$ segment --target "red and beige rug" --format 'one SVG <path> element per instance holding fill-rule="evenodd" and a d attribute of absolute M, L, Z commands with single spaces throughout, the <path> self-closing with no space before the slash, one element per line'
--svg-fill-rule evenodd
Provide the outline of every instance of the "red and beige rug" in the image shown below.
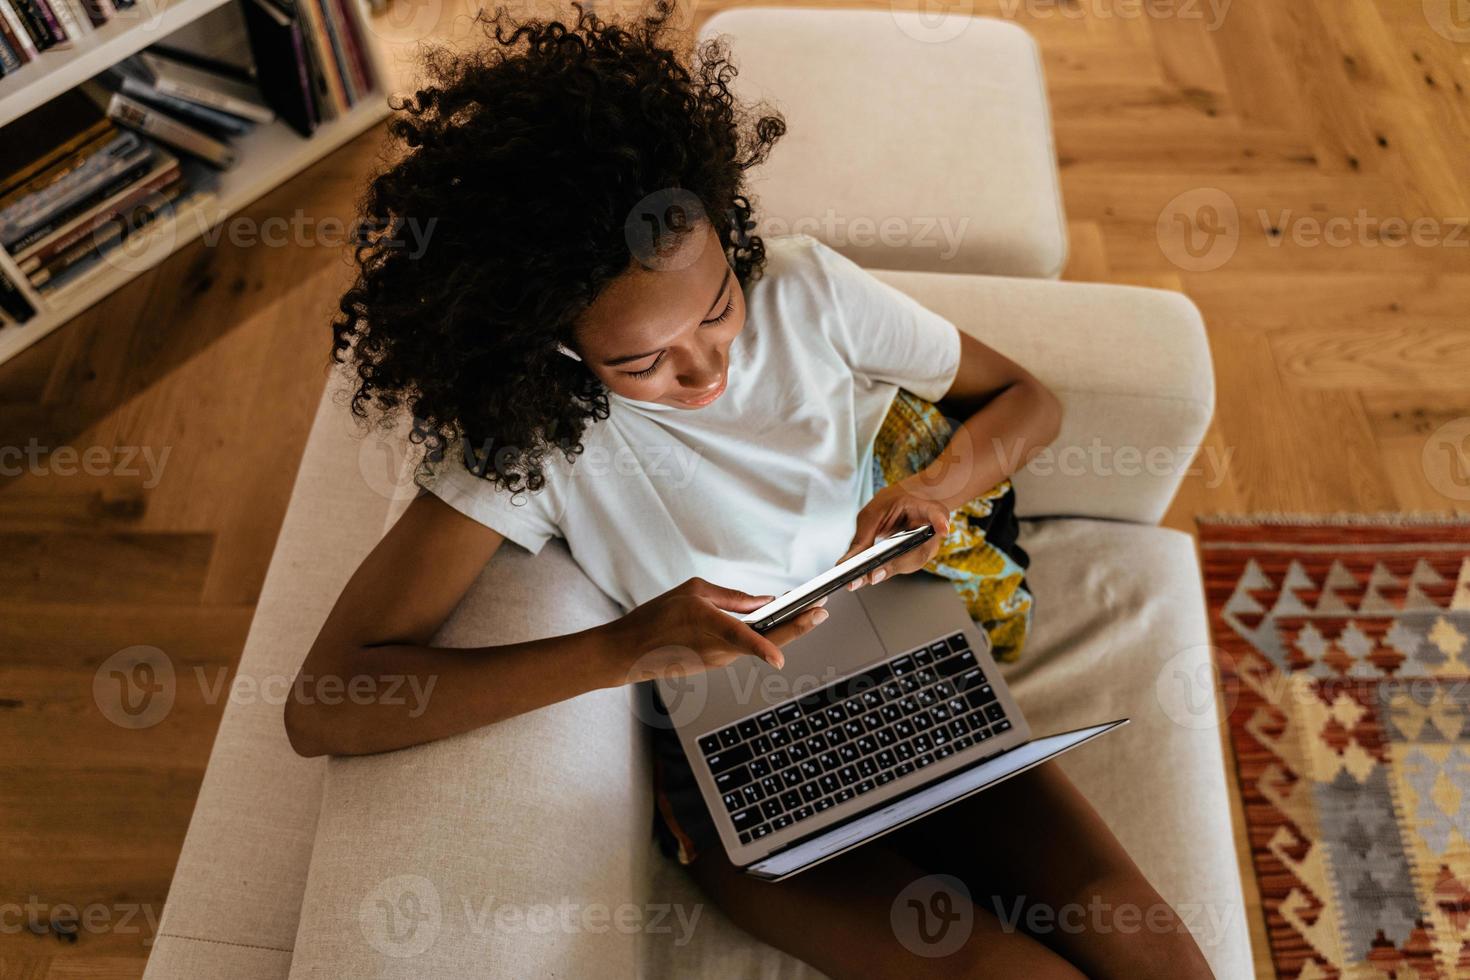
<path fill-rule="evenodd" d="M 1350 517 L 1315 519 L 1212 519 L 1199 521 L 1201 555 L 1214 643 L 1252 861 L 1275 970 L 1281 978 L 1470 978 L 1470 518 Z"/>

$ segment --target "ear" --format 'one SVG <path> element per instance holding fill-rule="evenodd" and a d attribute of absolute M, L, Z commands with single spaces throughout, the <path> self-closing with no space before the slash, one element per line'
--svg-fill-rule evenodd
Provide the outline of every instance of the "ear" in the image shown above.
<path fill-rule="evenodd" d="M 557 348 L 559 352 L 576 361 L 582 361 L 582 357 L 565 345 L 559 342 L 557 344 Z"/>

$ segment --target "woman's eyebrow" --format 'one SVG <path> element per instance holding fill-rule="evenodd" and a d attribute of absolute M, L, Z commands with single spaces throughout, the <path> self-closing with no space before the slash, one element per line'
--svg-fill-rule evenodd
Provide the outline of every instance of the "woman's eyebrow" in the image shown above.
<path fill-rule="evenodd" d="M 604 360 L 602 364 L 606 366 L 614 366 L 637 360 L 658 353 L 662 348 L 646 352 L 621 356 Z M 718 290 L 708 309 L 711 313 L 724 293 L 732 272 L 731 268 L 727 265 Z"/>

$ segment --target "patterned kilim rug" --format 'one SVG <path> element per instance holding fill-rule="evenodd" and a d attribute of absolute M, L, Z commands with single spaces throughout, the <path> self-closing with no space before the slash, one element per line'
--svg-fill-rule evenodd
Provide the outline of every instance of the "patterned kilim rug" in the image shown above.
<path fill-rule="evenodd" d="M 1361 518 L 1200 520 L 1201 553 L 1213 636 L 1252 858 L 1275 969 L 1282 978 L 1470 978 L 1470 519 Z"/>

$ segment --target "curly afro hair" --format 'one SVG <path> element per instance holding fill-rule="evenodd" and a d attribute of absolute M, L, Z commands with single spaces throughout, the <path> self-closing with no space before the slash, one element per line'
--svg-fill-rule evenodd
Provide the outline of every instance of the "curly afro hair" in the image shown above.
<path fill-rule="evenodd" d="M 608 24 L 576 3 L 577 21 L 511 20 L 503 7 L 479 19 L 488 43 L 471 55 L 434 50 L 425 57 L 426 85 L 396 101 L 389 130 L 392 162 L 372 180 L 363 203 L 354 283 L 341 299 L 334 323 L 334 359 L 355 369 L 352 413 L 388 424 L 404 410 L 414 416 L 412 439 L 424 448 L 424 465 L 443 458 L 445 447 L 461 441 L 466 465 L 478 475 L 512 492 L 540 490 L 547 451 L 558 449 L 573 462 L 588 424 L 609 415 L 607 390 L 584 365 L 558 353 L 557 343 L 571 343 L 573 321 L 635 260 L 628 217 L 651 194 L 693 195 L 716 230 L 740 285 L 759 277 L 766 260 L 742 181 L 786 131 L 783 117 L 766 107 L 738 105 L 728 85 L 736 74 L 723 38 L 703 41 L 688 67 L 665 42 L 674 3 L 659 0 L 632 25 Z M 404 230 L 430 230 L 413 252 L 404 246 Z M 661 237 L 675 240 L 693 228 L 673 221 Z"/>

